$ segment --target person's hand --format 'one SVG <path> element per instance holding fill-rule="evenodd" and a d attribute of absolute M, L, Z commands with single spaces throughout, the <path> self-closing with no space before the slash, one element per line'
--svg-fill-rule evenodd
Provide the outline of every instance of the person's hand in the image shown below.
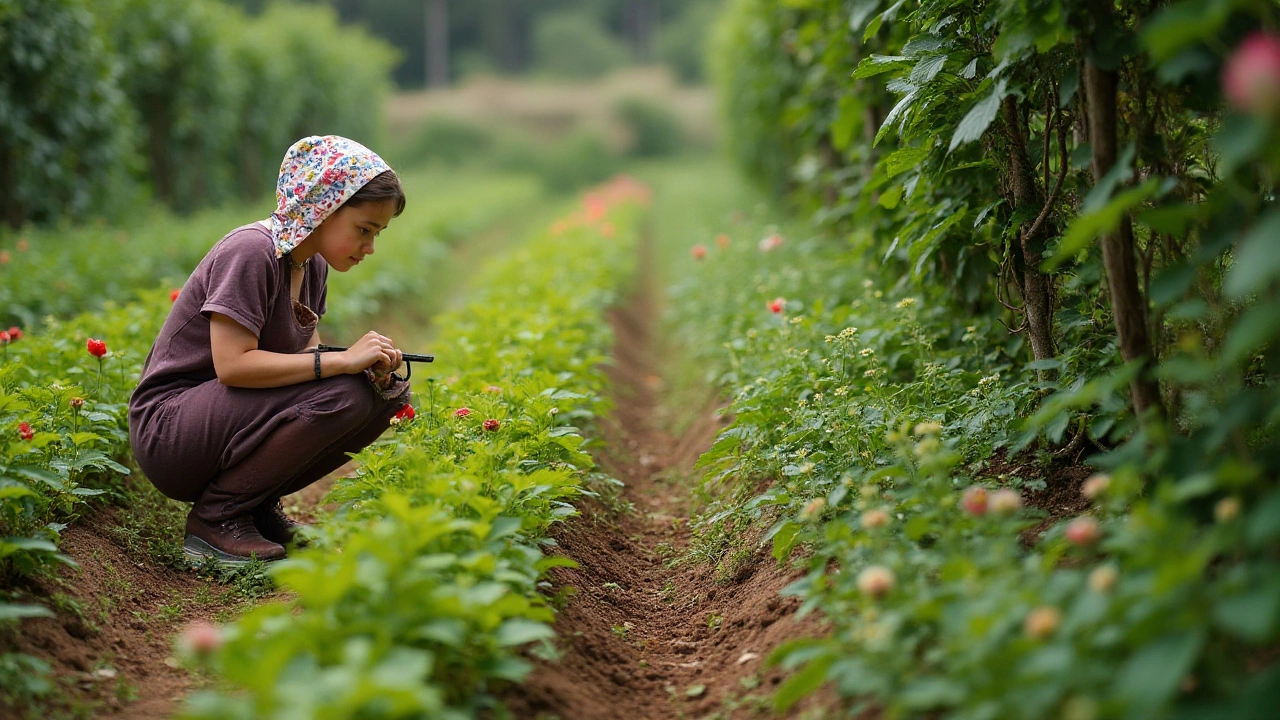
<path fill-rule="evenodd" d="M 398 368 L 402 360 L 402 352 L 396 348 L 390 339 L 371 330 L 363 336 L 347 350 L 342 353 L 345 357 L 349 375 L 369 369 L 376 375 L 386 375 Z"/>

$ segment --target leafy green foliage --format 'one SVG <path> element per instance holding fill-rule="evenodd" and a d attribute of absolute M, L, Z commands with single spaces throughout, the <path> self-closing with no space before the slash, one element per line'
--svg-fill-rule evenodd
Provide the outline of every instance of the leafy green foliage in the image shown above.
<path fill-rule="evenodd" d="M 584 198 L 584 207 L 482 272 L 480 294 L 438 320 L 441 363 L 419 388 L 417 418 L 399 427 L 393 440 L 360 452 L 361 472 L 337 486 L 329 498 L 343 506 L 312 548 L 276 565 L 273 576 L 297 599 L 256 608 L 230 629 L 226 646 L 212 659 L 213 668 L 240 690 L 194 695 L 182 717 L 201 718 L 267 715 L 285 710 L 303 715 L 473 717 L 492 712 L 500 685 L 521 679 L 530 669 L 518 649 L 551 639 L 552 606 L 540 591 L 543 572 L 572 561 L 544 554 L 549 526 L 577 513 L 572 504 L 596 474 L 581 430 L 604 406 L 600 365 L 611 337 L 602 315 L 629 271 L 639 219 L 633 201 L 644 193 L 632 184 L 620 181 Z"/>

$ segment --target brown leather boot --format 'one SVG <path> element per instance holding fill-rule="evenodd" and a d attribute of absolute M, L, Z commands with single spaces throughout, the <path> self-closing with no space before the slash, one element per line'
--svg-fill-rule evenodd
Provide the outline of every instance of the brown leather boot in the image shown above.
<path fill-rule="evenodd" d="M 282 545 L 265 539 L 256 527 L 250 514 L 245 513 L 215 524 L 208 524 L 198 518 L 194 510 L 187 517 L 184 553 L 193 563 L 200 563 L 210 556 L 222 564 L 238 565 L 247 563 L 255 558 L 262 561 L 269 561 L 284 558 L 287 552 Z"/>
<path fill-rule="evenodd" d="M 291 518 L 284 512 L 281 501 L 277 500 L 266 502 L 250 511 L 255 525 L 263 537 L 269 541 L 284 545 L 295 543 L 300 546 L 305 545 L 305 539 L 301 536 L 300 531 L 308 526 Z"/>

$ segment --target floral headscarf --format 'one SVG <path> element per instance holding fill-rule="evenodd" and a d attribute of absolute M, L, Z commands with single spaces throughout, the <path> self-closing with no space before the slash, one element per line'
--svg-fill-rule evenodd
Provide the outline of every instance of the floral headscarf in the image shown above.
<path fill-rule="evenodd" d="M 368 182 L 390 168 L 378 155 L 359 143 L 339 136 L 308 136 L 298 141 L 287 151 L 281 166 L 277 187 L 277 208 L 271 217 L 272 235 L 278 257 L 290 252 L 318 227 L 328 217 Z"/>

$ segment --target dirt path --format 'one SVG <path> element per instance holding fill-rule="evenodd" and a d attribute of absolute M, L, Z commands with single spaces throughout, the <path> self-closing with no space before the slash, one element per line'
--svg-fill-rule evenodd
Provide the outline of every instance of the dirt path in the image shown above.
<path fill-rule="evenodd" d="M 643 252 L 639 284 L 627 305 L 611 314 L 616 340 L 610 372 L 615 409 L 602 427 L 605 450 L 595 453 L 606 471 L 626 483 L 619 499 L 585 504 L 582 515 L 557 531 L 560 552 L 578 561 L 580 569 L 556 569 L 552 574 L 557 590 L 569 585 L 577 592 L 557 618 L 556 628 L 563 655 L 557 662 L 541 662 L 526 684 L 509 697 L 514 717 L 573 720 L 774 717 L 765 695 L 782 677 L 776 670 L 765 672 L 763 664 L 771 649 L 787 639 L 821 634 L 821 622 L 812 616 L 799 623 L 793 619 L 796 602 L 779 597 L 779 590 L 797 577 L 794 571 L 780 570 L 769 553 L 755 547 L 728 570 L 693 561 L 667 566 L 685 553 L 690 537 L 686 522 L 695 505 L 692 495 L 692 465 L 713 440 L 718 424 L 714 406 L 703 409 L 679 438 L 665 432 L 662 386 L 655 350 L 656 307 L 650 256 Z"/>

